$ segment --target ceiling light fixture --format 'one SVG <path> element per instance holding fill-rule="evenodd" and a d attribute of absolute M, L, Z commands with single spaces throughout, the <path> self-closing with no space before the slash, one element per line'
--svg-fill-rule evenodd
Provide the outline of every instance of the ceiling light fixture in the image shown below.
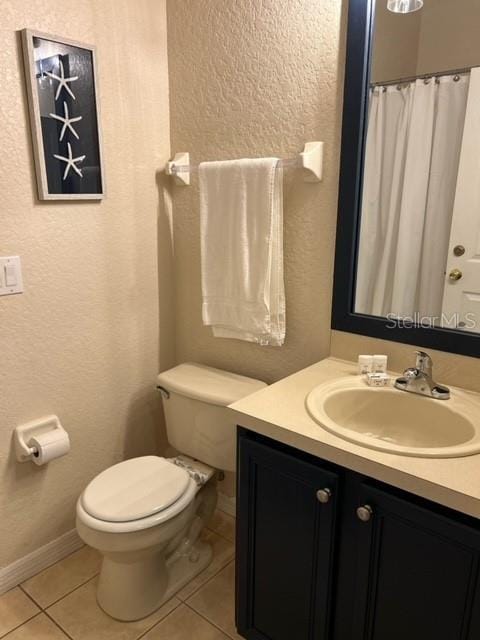
<path fill-rule="evenodd" d="M 423 0 L 387 0 L 387 6 L 388 10 L 394 13 L 398 13 L 403 14 L 410 13 L 421 9 L 424 3 Z"/>

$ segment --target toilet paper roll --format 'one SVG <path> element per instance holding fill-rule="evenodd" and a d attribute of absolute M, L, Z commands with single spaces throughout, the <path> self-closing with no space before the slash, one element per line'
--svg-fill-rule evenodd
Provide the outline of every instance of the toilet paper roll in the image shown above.
<path fill-rule="evenodd" d="M 34 437 L 29 440 L 29 446 L 35 448 L 37 452 L 32 457 L 32 461 L 39 466 L 46 464 L 52 460 L 62 456 L 69 452 L 70 448 L 70 443 L 68 433 L 62 429 L 57 429 Z"/>

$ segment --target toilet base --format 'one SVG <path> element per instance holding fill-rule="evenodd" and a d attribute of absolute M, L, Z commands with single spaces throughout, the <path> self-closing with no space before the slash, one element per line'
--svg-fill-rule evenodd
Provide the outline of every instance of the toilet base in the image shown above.
<path fill-rule="evenodd" d="M 209 565 L 212 559 L 213 553 L 212 546 L 205 542 L 198 540 L 193 546 L 189 556 L 184 555 L 170 558 L 167 562 L 167 567 L 169 575 L 168 587 L 165 596 L 160 604 L 160 606 L 170 599 L 174 595 Z"/>
<path fill-rule="evenodd" d="M 97 592 L 97 601 L 100 607 L 111 617 L 121 621 L 132 621 L 144 618 L 158 609 L 211 563 L 213 553 L 211 545 L 198 539 L 189 549 L 188 553 L 183 554 L 175 551 L 166 559 L 162 552 L 156 558 L 148 557 L 148 565 L 137 563 L 128 566 L 111 562 L 108 558 L 104 558 L 104 563 Z M 115 585 L 127 587 L 121 589 L 121 595 Z M 148 592 L 144 589 L 148 583 Z M 143 585 L 137 584 L 139 580 Z M 140 593 L 144 596 L 139 598 Z M 147 579 L 145 573 L 149 574 Z"/>

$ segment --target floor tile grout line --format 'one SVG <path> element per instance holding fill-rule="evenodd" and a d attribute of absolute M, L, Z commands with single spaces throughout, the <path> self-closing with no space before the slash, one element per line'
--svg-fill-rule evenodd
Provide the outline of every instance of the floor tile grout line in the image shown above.
<path fill-rule="evenodd" d="M 60 629 L 60 630 L 65 636 L 71 640 L 75 640 L 73 638 L 46 610 L 43 613 L 54 623 L 56 627 Z"/>
<path fill-rule="evenodd" d="M 38 603 L 34 599 L 23 587 L 21 584 L 19 587 L 24 594 L 39 608 L 39 610 L 36 615 L 29 619 L 30 620 L 39 615 L 43 614 L 51 620 L 55 625 L 57 627 L 61 630 L 64 635 L 71 640 L 73 639 L 56 621 L 49 613 L 46 608 L 44 608 Z M 28 622 L 28 620 L 15 628 L 17 629 L 19 628 Z M 73 593 L 74 590 L 68 593 Z M 65 594 L 64 598 L 65 596 L 70 594 Z M 58 602 L 59 600 L 55 601 Z"/>
<path fill-rule="evenodd" d="M 207 529 L 218 535 L 229 542 L 235 545 L 235 538 L 236 536 L 234 534 L 234 540 L 231 540 L 228 538 L 223 534 L 207 526 L 204 528 Z M 223 513 L 234 520 L 234 530 L 236 527 L 236 517 L 230 515 L 225 512 L 221 511 Z"/>
<path fill-rule="evenodd" d="M 43 612 L 44 610 L 43 606 L 42 606 L 27 592 L 23 586 L 21 583 L 17 585 L 17 588 L 21 590 L 26 597 L 39 609 L 39 613 Z"/>
<path fill-rule="evenodd" d="M 224 535 L 216 531 L 212 530 L 209 531 L 211 531 L 216 535 L 220 537 L 224 540 L 235 546 L 235 540 L 232 540 Z"/>
<path fill-rule="evenodd" d="M 208 527 L 205 527 L 204 531 L 205 530 L 206 530 L 220 537 L 231 544 L 235 545 L 235 540 L 232 541 L 232 540 L 228 538 L 224 535 L 223 534 L 216 531 L 215 530 Z"/>
<path fill-rule="evenodd" d="M 42 569 L 33 575 L 19 583 L 15 586 L 21 587 L 24 584 L 28 582 L 39 575 L 44 572 L 70 557 L 81 550 L 88 545 L 84 544 L 80 547 L 72 551 L 65 556 L 53 562 Z"/>
<path fill-rule="evenodd" d="M 180 596 L 176 596 L 183 602 L 185 602 L 192 597 L 201 589 L 204 587 L 212 580 L 232 562 L 235 558 L 235 552 L 234 555 L 230 558 L 213 574 L 204 582 L 202 583 L 187 596 L 184 601 Z M 188 584 L 184 586 L 188 586 Z"/>
<path fill-rule="evenodd" d="M 186 606 L 197 615 L 200 617 L 212 626 L 214 627 L 227 637 L 232 640 L 236 640 L 228 633 L 216 623 L 203 614 L 198 611 L 187 603 L 185 603 Z"/>
<path fill-rule="evenodd" d="M 0 635 L 0 640 L 5 638 L 11 633 L 17 630 L 38 616 L 40 616 L 43 612 L 41 609 L 34 614 L 28 618 L 18 625 L 10 629 L 4 634 Z"/>
<path fill-rule="evenodd" d="M 140 640 L 143 638 L 158 625 L 164 621 L 175 611 L 184 603 L 178 598 L 177 599 L 174 594 L 171 599 L 176 599 L 177 603 L 168 613 L 157 621 L 150 627 L 141 633 L 141 635 L 136 637 L 135 640 Z M 161 606 L 165 606 L 169 601 L 168 601 Z"/>
<path fill-rule="evenodd" d="M 220 509 L 216 508 L 216 511 L 221 513 L 225 515 L 229 518 L 234 519 L 232 520 L 236 521 L 236 515 L 234 516 L 227 512 Z"/>
<path fill-rule="evenodd" d="M 41 611 L 38 612 L 42 612 L 43 611 L 43 607 L 41 607 L 41 605 L 35 601 L 35 599 L 27 592 L 25 590 L 21 584 L 20 584 L 17 586 L 28 599 Z"/>
<path fill-rule="evenodd" d="M 27 592 L 24 587 L 20 583 L 19 587 L 29 598 L 33 602 L 42 610 L 40 611 L 45 611 L 59 602 L 98 576 L 100 572 L 96 572 L 92 576 L 80 583 L 75 587 L 67 592 L 63 595 L 52 602 L 45 606 L 36 601 L 34 597 Z"/>
<path fill-rule="evenodd" d="M 74 588 L 67 592 L 62 596 L 50 604 L 45 607 L 45 611 L 50 608 L 57 604 L 62 600 L 68 596 L 72 594 L 77 590 L 84 586 L 89 582 L 95 578 L 98 577 L 100 572 L 96 572 L 95 574 L 78 585 Z"/>
<path fill-rule="evenodd" d="M 34 597 L 29 594 L 24 585 L 31 580 L 46 571 L 70 557 L 81 550 L 87 546 L 85 543 L 80 548 L 73 551 L 64 557 L 49 565 L 29 578 L 17 584 L 15 588 L 17 587 L 21 589 L 25 595 L 26 595 L 43 611 L 46 609 L 34 599 Z M 66 595 L 76 590 L 74 589 L 65 594 Z M 62 598 L 58 598 L 53 604 L 54 604 Z M 97 572 L 93 577 L 95 577 L 99 573 Z"/>

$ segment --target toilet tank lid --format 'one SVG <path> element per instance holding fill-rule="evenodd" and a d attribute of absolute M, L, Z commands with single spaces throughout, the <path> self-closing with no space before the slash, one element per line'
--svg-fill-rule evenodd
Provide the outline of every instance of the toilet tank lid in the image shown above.
<path fill-rule="evenodd" d="M 169 391 L 194 399 L 221 406 L 226 406 L 267 386 L 264 382 L 251 378 L 206 366 L 194 363 L 183 363 L 158 375 L 157 384 Z"/>

